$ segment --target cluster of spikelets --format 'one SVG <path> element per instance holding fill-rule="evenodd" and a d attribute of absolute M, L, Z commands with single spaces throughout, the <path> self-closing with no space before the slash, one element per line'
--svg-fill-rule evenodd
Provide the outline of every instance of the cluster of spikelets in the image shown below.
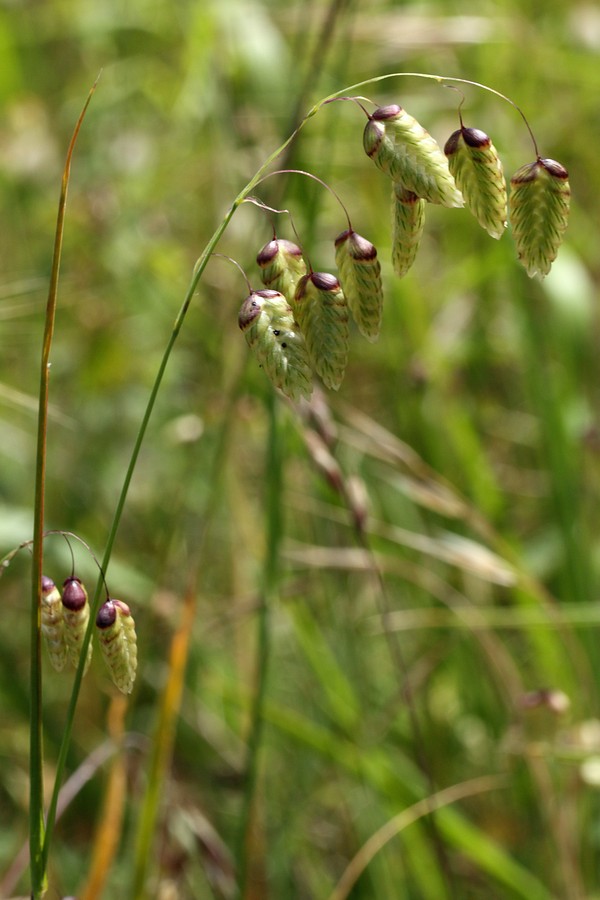
<path fill-rule="evenodd" d="M 364 151 L 392 181 L 392 265 L 397 275 L 403 277 L 413 264 L 424 228 L 427 202 L 448 207 L 467 207 L 487 233 L 499 240 L 510 221 L 519 259 L 530 276 L 547 274 L 556 256 L 567 225 L 570 197 L 568 173 L 558 161 L 540 158 L 520 168 L 511 179 L 511 191 L 508 197 L 502 164 L 490 137 L 478 129 L 461 126 L 448 138 L 443 151 L 429 133 L 398 104 L 378 108 L 369 118 L 363 134 Z M 349 227 L 335 240 L 335 258 L 339 276 L 309 270 L 297 244 L 275 238 L 259 251 L 257 260 L 265 290 L 252 291 L 241 307 L 238 321 L 248 343 L 271 382 L 292 400 L 310 396 L 314 372 L 328 388 L 339 389 L 348 359 L 350 313 L 360 331 L 369 341 L 376 341 L 381 327 L 383 296 L 380 265 L 374 245 Z"/>
<path fill-rule="evenodd" d="M 52 579 L 42 576 L 41 625 L 51 664 L 56 671 L 63 671 L 68 659 L 75 668 L 79 663 L 85 633 L 89 622 L 90 608 L 86 589 L 78 578 L 71 576 L 64 581 L 62 595 Z M 97 632 L 101 649 L 112 679 L 119 690 L 126 694 L 131 692 L 135 679 L 137 667 L 137 643 L 134 619 L 127 604 L 120 600 L 108 599 L 99 610 L 96 620 Z M 90 640 L 87 651 L 84 674 L 89 665 L 92 653 L 92 644 Z"/>

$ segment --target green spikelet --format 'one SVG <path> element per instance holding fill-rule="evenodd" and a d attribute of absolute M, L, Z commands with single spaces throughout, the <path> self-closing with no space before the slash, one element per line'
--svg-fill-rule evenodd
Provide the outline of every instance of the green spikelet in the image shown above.
<path fill-rule="evenodd" d="M 394 270 L 399 277 L 403 277 L 413 265 L 424 228 L 425 218 L 425 201 L 419 198 L 412 192 L 405 189 L 400 184 L 394 184 L 392 195 L 392 261 Z"/>
<path fill-rule="evenodd" d="M 449 207 L 460 207 L 465 204 L 449 169 L 447 158 L 431 135 L 410 115 L 398 105 L 391 105 L 377 109 L 370 118 L 365 128 L 363 139 L 364 150 L 377 166 L 396 182 L 419 197 L 433 203 Z"/>
<path fill-rule="evenodd" d="M 131 693 L 135 680 L 137 668 L 137 641 L 135 629 L 135 623 L 128 606 L 122 601 L 114 599 L 109 599 L 101 606 L 96 619 L 96 623 L 102 653 L 114 683 L 121 692 L 127 694 Z"/>
<path fill-rule="evenodd" d="M 65 636 L 65 625 L 63 617 L 63 609 L 60 592 L 53 581 L 46 576 L 42 576 L 41 611 L 41 628 L 46 644 L 51 664 L 56 671 L 60 671 L 65 667 L 67 656 L 67 644 Z"/>
<path fill-rule="evenodd" d="M 568 221 L 570 201 L 570 189 L 567 170 L 554 159 L 539 159 L 520 168 L 511 179 L 511 191 L 509 200 L 510 220 L 518 257 L 531 277 L 538 273 L 543 277 L 548 273 L 559 249 Z"/>
<path fill-rule="evenodd" d="M 238 322 L 248 344 L 273 385 L 295 402 L 303 397 L 308 398 L 312 392 L 312 372 L 305 340 L 295 321 L 291 307 L 283 294 L 273 290 L 252 291 L 243 303 L 239 313 Z"/>
<path fill-rule="evenodd" d="M 279 292 L 291 303 L 294 297 L 296 286 L 300 278 L 306 273 L 307 269 L 300 247 L 292 242 L 282 239 L 273 239 L 260 250 L 257 256 L 257 262 L 261 270 L 261 279 L 266 287 Z"/>
<path fill-rule="evenodd" d="M 503 168 L 495 147 L 488 136 L 480 129 L 462 127 L 453 133 L 445 144 L 444 151 L 448 159 L 450 169 L 469 209 L 482 227 L 494 238 L 499 239 L 504 232 L 507 224 L 507 194 Z"/>
<path fill-rule="evenodd" d="M 89 607 L 87 593 L 84 586 L 78 578 L 72 576 L 63 583 L 62 603 L 66 642 L 69 658 L 74 667 L 78 665 L 83 640 L 89 619 Z M 92 652 L 92 644 L 90 640 L 88 648 L 84 671 L 86 672 L 90 663 Z"/>
<path fill-rule="evenodd" d="M 335 256 L 341 286 L 358 329 L 369 341 L 374 342 L 378 338 L 381 324 L 383 305 L 383 291 L 381 277 L 381 269 L 377 256 L 377 251 L 373 244 L 352 230 L 345 230 L 335 240 Z"/>
<path fill-rule="evenodd" d="M 294 308 L 297 320 L 305 336 L 307 349 L 312 366 L 327 387 L 336 390 L 340 387 L 347 363 L 349 343 L 348 306 L 339 282 L 334 276 L 327 273 L 317 273 L 311 272 L 300 279 L 297 288 Z"/>

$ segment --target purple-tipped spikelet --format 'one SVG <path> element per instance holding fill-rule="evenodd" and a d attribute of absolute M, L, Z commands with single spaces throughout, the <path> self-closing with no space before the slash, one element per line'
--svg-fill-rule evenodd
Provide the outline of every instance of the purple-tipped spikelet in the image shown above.
<path fill-rule="evenodd" d="M 511 177 L 511 191 L 509 199 L 510 221 L 518 256 L 530 276 L 537 274 L 543 277 L 548 273 L 560 247 L 568 222 L 570 202 L 570 189 L 567 170 L 556 160 L 539 158 L 532 163 L 523 166 Z"/>
<path fill-rule="evenodd" d="M 65 634 L 65 625 L 63 615 L 63 608 L 60 593 L 52 579 L 42 575 L 41 585 L 42 589 L 41 596 L 41 628 L 46 644 L 51 664 L 56 671 L 60 671 L 64 668 L 67 657 L 67 644 Z"/>
<path fill-rule="evenodd" d="M 375 245 L 352 230 L 345 230 L 335 239 L 335 257 L 341 286 L 351 312 L 359 330 L 369 341 L 374 342 L 378 338 L 381 324 L 383 305 L 383 292 L 380 266 Z"/>
<path fill-rule="evenodd" d="M 284 239 L 273 239 L 261 249 L 257 256 L 257 262 L 261 270 L 261 279 L 266 287 L 279 292 L 285 296 L 288 302 L 292 302 L 294 297 L 297 283 L 307 270 L 306 264 L 302 256 L 302 249 L 292 242 Z"/>
<path fill-rule="evenodd" d="M 349 343 L 348 305 L 338 279 L 331 274 L 311 272 L 300 279 L 296 291 L 294 307 L 296 318 L 305 337 L 309 358 L 314 369 L 327 387 L 336 390 L 340 387 L 347 363 Z"/>
<path fill-rule="evenodd" d="M 134 621 L 128 605 L 122 601 L 114 599 L 108 599 L 102 606 L 97 614 L 96 623 L 101 649 L 112 679 L 117 688 L 124 694 L 131 693 L 135 680 L 137 668 L 137 641 Z"/>
<path fill-rule="evenodd" d="M 73 666 L 77 667 L 81 653 L 82 645 L 89 619 L 89 605 L 86 589 L 78 578 L 71 576 L 64 581 L 63 585 L 62 600 L 66 642 L 69 657 Z M 92 644 L 90 640 L 88 647 L 84 671 L 85 674 L 90 663 L 92 652 Z"/>
<path fill-rule="evenodd" d="M 394 184 L 392 195 L 392 260 L 394 271 L 399 277 L 403 277 L 413 265 L 423 232 L 425 220 L 425 201 L 398 184 Z"/>
<path fill-rule="evenodd" d="M 305 340 L 294 318 L 292 308 L 283 294 L 273 290 L 252 291 L 243 303 L 239 313 L 238 322 L 248 344 L 272 384 L 292 400 L 298 400 L 302 397 L 308 398 L 312 391 L 312 373 Z"/>
<path fill-rule="evenodd" d="M 465 204 L 449 169 L 447 158 L 433 137 L 410 115 L 398 104 L 378 108 L 370 117 L 363 135 L 363 144 L 365 151 L 378 167 L 396 182 L 422 199 L 448 207 L 460 207 Z"/>
<path fill-rule="evenodd" d="M 492 237 L 499 239 L 505 231 L 507 223 L 507 194 L 503 168 L 497 152 L 490 138 L 482 130 L 462 126 L 450 136 L 443 149 L 449 161 L 449 167 L 464 198 L 465 204 L 480 224 Z"/>

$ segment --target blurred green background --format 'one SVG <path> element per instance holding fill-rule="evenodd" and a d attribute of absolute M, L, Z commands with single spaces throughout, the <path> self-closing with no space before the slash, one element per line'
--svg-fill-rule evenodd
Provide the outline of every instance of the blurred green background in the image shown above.
<path fill-rule="evenodd" d="M 103 70 L 77 146 L 71 180 L 52 367 L 46 527 L 77 532 L 100 558 L 146 398 L 197 257 L 237 193 L 319 97 L 385 72 L 428 72 L 480 81 L 510 96 L 527 115 L 542 155 L 560 160 L 569 170 L 574 204 L 565 244 L 545 282 L 531 281 L 517 264 L 510 233 L 493 242 L 466 211 L 428 207 L 425 235 L 413 270 L 400 282 L 391 269 L 389 183 L 362 152 L 363 115 L 353 103 L 330 104 L 306 124 L 286 162 L 326 179 L 344 199 L 356 230 L 377 244 L 387 294 L 382 335 L 372 346 L 353 331 L 347 375 L 338 395 L 317 393 L 311 409 L 296 410 L 277 400 L 282 482 L 269 465 L 270 386 L 248 353 L 236 317 L 248 289 L 236 268 L 219 258 L 209 264 L 170 363 L 135 475 L 108 578 L 111 591 L 132 605 L 138 628 L 140 670 L 128 717 L 128 795 L 125 822 L 105 897 L 129 896 L 132 848 L 158 699 L 166 678 L 168 645 L 191 573 L 198 571 L 197 611 L 170 779 L 165 789 L 148 897 L 233 897 L 254 679 L 269 651 L 245 897 L 328 898 L 352 857 L 385 822 L 425 796 L 476 777 L 502 773 L 506 780 L 408 827 L 383 846 L 350 890 L 353 898 L 600 898 L 599 529 L 600 472 L 598 254 L 600 14 L 595 4 L 555 2 L 305 3 L 7 0 L 0 5 L 0 199 L 4 224 L 0 252 L 0 531 L 2 554 L 31 536 L 39 355 L 61 172 L 71 131 L 91 84 Z M 0 880 L 27 837 L 28 673 L 28 554 L 23 551 L 3 575 L 0 654 Z M 308 179 L 281 175 L 254 193 L 290 213 L 315 270 L 333 270 L 333 239 L 347 224 L 333 197 Z M 85 878 L 107 774 L 101 765 L 61 818 L 51 856 L 51 897 L 77 893 Z M 458 95 L 431 81 L 406 77 L 364 88 L 370 99 L 405 106 L 442 144 L 457 125 Z M 516 110 L 489 93 L 465 85 L 464 122 L 490 133 L 509 175 L 535 156 Z M 99 658 L 85 680 L 69 762 L 70 772 L 104 743 L 111 686 Z M 246 204 L 236 214 L 218 249 L 239 262 L 257 289 L 256 252 L 271 238 L 274 218 Z M 71 677 L 44 670 L 48 783 L 63 727 Z M 267 619 L 257 616 L 275 494 L 279 499 L 278 566 Z M 52 537 L 46 544 L 46 574 L 61 582 L 72 565 L 65 541 Z M 77 574 L 93 583 L 95 564 L 76 546 Z M 276 220 L 279 236 L 294 239 L 288 216 Z M 5 896 L 28 891 L 24 877 Z"/>

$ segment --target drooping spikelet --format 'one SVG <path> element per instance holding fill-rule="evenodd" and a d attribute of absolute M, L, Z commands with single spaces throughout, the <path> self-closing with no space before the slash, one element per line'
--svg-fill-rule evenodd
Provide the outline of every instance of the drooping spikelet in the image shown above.
<path fill-rule="evenodd" d="M 69 657 L 74 667 L 78 666 L 83 641 L 89 619 L 89 606 L 87 593 L 84 586 L 78 578 L 71 576 L 63 583 L 62 601 L 66 643 Z M 92 652 L 92 645 L 91 640 L 88 645 L 87 656 L 84 669 L 85 674 L 90 663 Z"/>
<path fill-rule="evenodd" d="M 478 129 L 461 126 L 461 128 L 454 132 L 445 144 L 444 151 L 448 159 L 450 169 L 469 209 L 483 228 L 494 238 L 499 239 L 503 234 L 507 224 L 507 193 L 502 164 L 491 140 L 484 132 Z"/>
<path fill-rule="evenodd" d="M 314 369 L 327 387 L 336 390 L 341 386 L 347 362 L 349 345 L 348 305 L 337 277 L 330 274 L 312 272 L 302 277 L 297 286 L 294 307 L 296 317 L 305 338 L 310 361 Z"/>
<path fill-rule="evenodd" d="M 365 151 L 378 167 L 396 182 L 422 199 L 448 207 L 461 207 L 465 203 L 450 171 L 446 157 L 433 137 L 410 115 L 399 105 L 389 105 L 375 110 L 367 123 L 363 136 L 363 144 Z"/>
<path fill-rule="evenodd" d="M 51 664 L 56 671 L 60 671 L 64 668 L 67 657 L 67 644 L 65 636 L 65 625 L 63 617 L 63 607 L 60 593 L 52 579 L 42 575 L 41 588 L 41 628 L 46 644 Z"/>
<path fill-rule="evenodd" d="M 244 333 L 247 342 L 272 384 L 292 400 L 298 400 L 302 397 L 308 398 L 312 391 L 312 373 L 306 344 L 303 336 L 294 318 L 292 308 L 283 294 L 277 291 L 268 289 L 252 292 L 243 303 L 238 316 L 239 327 Z"/>
<path fill-rule="evenodd" d="M 266 287 L 281 292 L 291 304 L 293 300 L 298 280 L 306 273 L 307 269 L 300 247 L 288 240 L 274 238 L 261 249 L 257 256 L 257 262 L 261 270 L 261 279 Z"/>
<path fill-rule="evenodd" d="M 377 256 L 377 251 L 373 244 L 352 230 L 345 230 L 335 240 L 335 257 L 341 286 L 351 312 L 359 330 L 369 341 L 374 342 L 378 338 L 381 324 L 383 305 L 383 290 L 381 276 L 381 269 Z"/>
<path fill-rule="evenodd" d="M 97 614 L 96 623 L 102 653 L 114 683 L 121 692 L 127 694 L 131 692 L 135 681 L 137 666 L 137 641 L 134 621 L 128 605 L 122 601 L 114 599 L 108 599 L 102 606 Z"/>
<path fill-rule="evenodd" d="M 398 184 L 394 184 L 392 195 L 392 261 L 394 270 L 399 277 L 403 277 L 413 265 L 424 228 L 425 218 L 425 201 L 419 198 L 412 192 L 407 190 Z"/>
<path fill-rule="evenodd" d="M 510 220 L 518 257 L 531 277 L 539 273 L 543 277 L 548 273 L 559 249 L 568 221 L 570 201 L 570 189 L 567 170 L 556 160 L 539 158 L 532 163 L 522 166 L 511 179 L 511 191 L 509 200 Z"/>

